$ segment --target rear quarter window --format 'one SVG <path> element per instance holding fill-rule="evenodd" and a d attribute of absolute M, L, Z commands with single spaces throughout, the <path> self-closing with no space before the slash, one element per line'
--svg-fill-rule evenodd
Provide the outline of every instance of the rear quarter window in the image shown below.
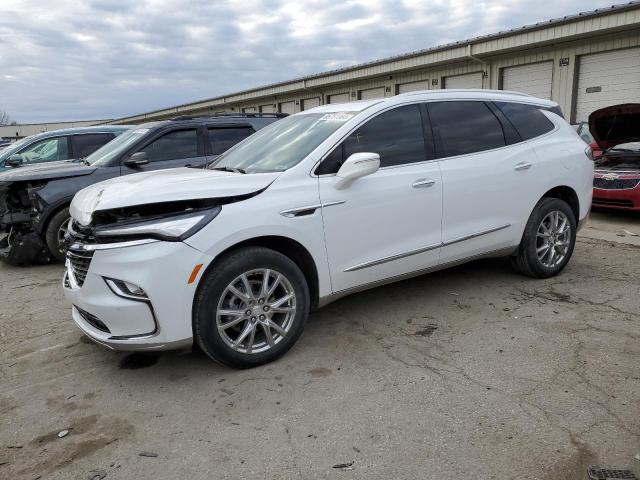
<path fill-rule="evenodd" d="M 479 101 L 459 101 L 431 102 L 427 104 L 436 147 L 437 158 L 449 157 L 474 153 L 504 147 L 506 143 L 502 125 L 496 116 L 485 102 Z"/>
<path fill-rule="evenodd" d="M 540 107 L 534 105 L 506 102 L 495 102 L 495 104 L 503 113 L 519 133 L 523 140 L 528 140 L 540 136 L 554 129 L 554 124 L 545 116 Z"/>

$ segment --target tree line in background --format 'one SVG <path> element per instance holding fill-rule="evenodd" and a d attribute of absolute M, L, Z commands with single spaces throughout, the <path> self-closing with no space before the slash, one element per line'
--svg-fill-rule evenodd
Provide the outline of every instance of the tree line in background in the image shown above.
<path fill-rule="evenodd" d="M 9 115 L 6 111 L 0 109 L 0 126 L 8 125 L 12 125 L 16 123 L 12 121 L 10 116 Z"/>

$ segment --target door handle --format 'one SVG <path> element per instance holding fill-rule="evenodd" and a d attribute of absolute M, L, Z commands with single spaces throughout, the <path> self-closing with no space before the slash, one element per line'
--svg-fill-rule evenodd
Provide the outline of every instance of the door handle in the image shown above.
<path fill-rule="evenodd" d="M 420 179 L 416 181 L 412 184 L 413 189 L 414 188 L 425 188 L 433 186 L 436 182 L 435 180 L 431 179 Z"/>
<path fill-rule="evenodd" d="M 523 162 L 515 165 L 514 169 L 517 171 L 519 171 L 528 170 L 530 167 L 531 169 L 532 164 L 527 162 Z"/>

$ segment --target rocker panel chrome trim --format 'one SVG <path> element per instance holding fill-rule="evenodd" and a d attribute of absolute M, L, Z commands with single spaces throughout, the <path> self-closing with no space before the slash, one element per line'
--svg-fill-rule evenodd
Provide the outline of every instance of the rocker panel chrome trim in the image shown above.
<path fill-rule="evenodd" d="M 507 228 L 511 226 L 511 224 L 506 224 L 506 225 L 495 227 L 491 229 L 461 237 L 442 243 L 443 247 L 458 243 L 471 239 L 481 236 L 499 231 Z"/>
<path fill-rule="evenodd" d="M 360 285 L 336 292 L 320 298 L 317 307 L 321 308 L 341 298 L 354 293 L 367 290 L 406 279 L 441 270 L 473 260 L 484 258 L 508 256 L 514 253 L 517 246 L 511 247 L 503 248 L 488 252 L 467 257 L 457 260 L 417 270 L 399 275 L 390 277 L 366 284 Z"/>
<path fill-rule="evenodd" d="M 370 261 L 355 265 L 344 270 L 344 272 L 350 272 L 389 262 L 395 260 L 411 256 L 440 248 L 443 244 L 436 244 L 399 254 L 394 255 L 376 260 Z"/>
<path fill-rule="evenodd" d="M 348 267 L 344 272 L 350 272 L 355 271 L 389 262 L 395 260 L 411 256 L 429 251 L 458 243 L 507 228 L 511 225 L 509 224 L 502 226 L 457 238 L 450 241 L 432 245 L 418 249 L 394 255 Z"/>

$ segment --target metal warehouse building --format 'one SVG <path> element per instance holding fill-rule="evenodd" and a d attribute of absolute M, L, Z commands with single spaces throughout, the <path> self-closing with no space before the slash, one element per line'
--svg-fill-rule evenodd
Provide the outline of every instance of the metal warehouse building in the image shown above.
<path fill-rule="evenodd" d="M 574 122 L 586 120 L 591 112 L 602 107 L 619 103 L 640 102 L 640 1 L 635 1 L 467 40 L 274 84 L 116 120 L 112 123 L 138 123 L 184 115 L 207 114 L 222 112 L 275 112 L 294 113 L 323 104 L 384 97 L 415 90 L 458 88 L 487 88 L 519 91 L 558 102 L 568 119 Z"/>
<path fill-rule="evenodd" d="M 66 128 L 89 126 L 99 124 L 110 122 L 110 120 L 86 120 L 84 121 L 62 122 L 53 122 L 30 124 L 16 124 L 0 126 L 0 138 L 11 139 L 18 139 L 22 138 L 43 132 L 48 131 Z"/>

